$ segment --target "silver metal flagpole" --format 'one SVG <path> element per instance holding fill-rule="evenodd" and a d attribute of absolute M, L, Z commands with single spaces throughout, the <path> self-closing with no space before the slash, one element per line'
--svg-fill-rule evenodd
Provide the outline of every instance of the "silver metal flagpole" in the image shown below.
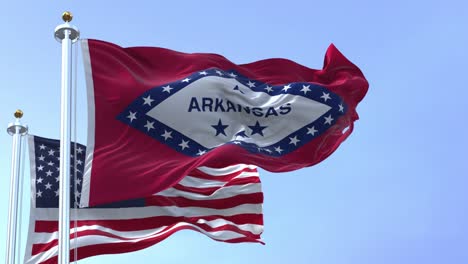
<path fill-rule="evenodd" d="M 70 166 L 71 128 L 71 98 L 72 76 L 72 43 L 76 42 L 79 38 L 79 31 L 76 27 L 69 24 L 73 17 L 70 12 L 64 12 L 61 17 L 65 23 L 60 25 L 55 28 L 55 37 L 57 41 L 61 43 L 62 47 L 61 90 L 61 126 L 60 149 L 60 160 L 59 209 L 59 225 L 58 264 L 69 264 L 70 236 Z"/>
<path fill-rule="evenodd" d="M 14 115 L 16 119 L 15 122 L 8 125 L 7 132 L 13 136 L 12 152 L 11 173 L 10 187 L 9 204 L 8 219 L 7 236 L 6 255 L 5 264 L 14 264 L 16 255 L 16 245 L 18 216 L 19 181 L 21 164 L 21 154 L 22 144 L 21 137 L 27 134 L 28 130 L 27 126 L 21 124 L 20 119 L 23 115 L 22 110 L 17 110 Z"/>

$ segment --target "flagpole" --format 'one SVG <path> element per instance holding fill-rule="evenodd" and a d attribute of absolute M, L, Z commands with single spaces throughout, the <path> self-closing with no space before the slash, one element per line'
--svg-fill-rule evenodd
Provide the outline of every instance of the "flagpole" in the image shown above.
<path fill-rule="evenodd" d="M 17 110 L 14 114 L 16 119 L 15 122 L 8 125 L 7 132 L 13 137 L 12 150 L 11 173 L 10 185 L 9 204 L 8 218 L 7 235 L 6 255 L 5 264 L 14 264 L 16 255 L 16 239 L 18 234 L 17 230 L 18 214 L 19 183 L 21 163 L 21 154 L 22 144 L 21 137 L 27 134 L 29 128 L 25 125 L 21 124 L 20 120 L 24 113 L 20 110 Z"/>
<path fill-rule="evenodd" d="M 72 43 L 76 42 L 79 38 L 79 31 L 76 27 L 69 24 L 73 17 L 70 12 L 64 12 L 61 17 L 65 23 L 60 25 L 55 28 L 55 37 L 57 41 L 61 43 L 62 47 L 61 89 L 61 126 L 60 149 L 60 173 L 59 177 L 60 181 L 59 186 L 59 228 L 58 251 L 58 264 L 65 264 L 69 263 L 70 238 L 70 167 L 71 127 L 71 104 L 72 70 Z"/>

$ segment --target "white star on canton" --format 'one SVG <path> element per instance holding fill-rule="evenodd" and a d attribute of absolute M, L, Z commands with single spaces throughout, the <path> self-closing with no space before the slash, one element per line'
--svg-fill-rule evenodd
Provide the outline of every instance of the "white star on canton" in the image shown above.
<path fill-rule="evenodd" d="M 189 142 L 190 141 L 186 141 L 182 140 L 182 141 L 179 145 L 182 149 L 183 151 L 185 148 L 189 148 L 188 144 Z"/>
<path fill-rule="evenodd" d="M 81 180 L 80 179 L 76 179 L 76 184 L 79 185 L 81 184 Z"/>
<path fill-rule="evenodd" d="M 251 88 L 255 87 L 255 83 L 251 81 L 250 80 L 247 84 L 247 86 L 249 86 Z"/>
<path fill-rule="evenodd" d="M 311 86 L 309 85 L 303 85 L 303 87 L 300 91 L 305 93 L 303 94 L 307 94 L 307 92 L 311 91 L 309 87 Z"/>
<path fill-rule="evenodd" d="M 186 78 L 181 81 L 183 82 L 187 82 L 187 83 L 192 79 L 188 78 Z"/>
<path fill-rule="evenodd" d="M 147 105 L 151 106 L 151 103 L 155 100 L 151 99 L 151 97 L 149 94 L 147 97 L 143 97 L 144 102 L 143 105 L 149 104 Z"/>
<path fill-rule="evenodd" d="M 54 155 L 55 151 L 51 149 L 51 150 L 48 151 L 48 154 L 52 156 Z"/>
<path fill-rule="evenodd" d="M 318 132 L 315 128 L 314 126 L 310 128 L 307 128 L 308 131 L 307 134 L 311 134 L 313 137 L 317 131 Z"/>
<path fill-rule="evenodd" d="M 84 151 L 80 146 L 77 150 L 78 155 L 79 154 L 83 154 L 81 153 Z"/>
<path fill-rule="evenodd" d="M 42 197 L 42 191 L 39 190 L 37 193 L 37 197 Z"/>
<path fill-rule="evenodd" d="M 207 152 L 205 150 L 201 151 L 203 150 L 199 150 L 197 154 L 199 156 L 203 155 Z"/>
<path fill-rule="evenodd" d="M 325 102 L 330 99 L 331 99 L 330 94 L 328 93 L 323 92 L 323 95 L 319 98 L 323 98 Z"/>
<path fill-rule="evenodd" d="M 152 122 L 147 121 L 146 125 L 144 127 L 148 128 L 147 129 L 148 132 L 150 129 L 154 129 L 154 128 L 153 124 L 154 126 L 154 121 Z"/>
<path fill-rule="evenodd" d="M 81 160 L 77 160 L 77 163 L 78 165 L 82 165 L 83 162 Z"/>
<path fill-rule="evenodd" d="M 45 150 L 45 148 L 46 148 L 44 144 L 43 144 L 39 146 L 40 150 Z"/>
<path fill-rule="evenodd" d="M 209 74 L 205 71 L 202 71 L 198 73 L 201 75 L 205 75 Z"/>
<path fill-rule="evenodd" d="M 173 88 L 171 87 L 169 86 L 171 85 L 169 85 L 161 87 L 163 88 L 163 92 L 165 92 L 170 93 Z"/>
<path fill-rule="evenodd" d="M 43 179 L 44 178 L 39 178 L 35 181 L 37 181 L 37 183 L 42 183 Z"/>
<path fill-rule="evenodd" d="M 60 167 L 56 167 L 56 170 L 59 171 L 60 171 Z"/>
<path fill-rule="evenodd" d="M 289 145 L 290 144 L 294 144 L 296 146 L 299 141 L 300 143 L 300 140 L 296 138 L 298 137 L 296 136 L 292 137 L 289 137 L 290 141 Z"/>
<path fill-rule="evenodd" d="M 59 177 L 55 177 L 57 183 L 58 181 L 59 183 Z"/>
<path fill-rule="evenodd" d="M 271 153 L 273 152 L 269 149 L 265 148 L 265 151 L 269 152 L 267 153 Z"/>
<path fill-rule="evenodd" d="M 42 155 L 38 158 L 39 160 L 40 161 L 44 161 L 45 157 Z"/>
<path fill-rule="evenodd" d="M 59 190 L 57 188 L 57 190 L 53 192 L 55 192 L 55 196 L 59 196 Z"/>
<path fill-rule="evenodd" d="M 283 150 L 284 149 L 280 149 L 282 148 L 279 146 L 274 148 L 276 152 L 278 152 L 280 155 Z"/>
<path fill-rule="evenodd" d="M 47 189 L 51 189 L 52 184 L 48 183 L 45 185 L 46 190 Z"/>
<path fill-rule="evenodd" d="M 324 124 L 328 124 L 331 125 L 331 123 L 333 120 L 332 116 L 331 118 L 331 113 L 328 117 L 325 117 L 325 121 Z"/>
<path fill-rule="evenodd" d="M 218 70 L 217 70 L 216 69 L 216 73 L 221 76 L 224 74 L 220 71 Z"/>
<path fill-rule="evenodd" d="M 54 163 L 51 161 L 47 163 L 47 165 L 52 166 L 54 166 Z"/>
<path fill-rule="evenodd" d="M 37 168 L 39 170 L 37 171 L 42 171 L 44 168 L 45 167 L 41 165 Z"/>
<path fill-rule="evenodd" d="M 229 75 L 234 78 L 238 77 L 237 76 L 237 75 L 231 72 Z"/>
<path fill-rule="evenodd" d="M 53 172 L 49 170 L 46 172 L 46 175 L 47 177 L 52 176 Z"/>
<path fill-rule="evenodd" d="M 172 131 L 167 131 L 165 130 L 164 134 L 160 135 L 163 137 L 164 137 L 165 141 L 169 138 L 172 138 Z"/>
<path fill-rule="evenodd" d="M 129 115 L 126 117 L 130 119 L 130 123 L 131 122 L 136 119 L 137 119 L 136 117 L 136 113 L 138 112 L 135 112 L 129 111 Z"/>
<path fill-rule="evenodd" d="M 339 110 L 340 112 L 344 112 L 344 107 L 341 103 L 339 106 Z"/>
<path fill-rule="evenodd" d="M 291 89 L 291 85 L 289 83 L 287 86 L 286 84 L 282 90 L 286 92 L 287 92 L 287 90 Z"/>
<path fill-rule="evenodd" d="M 272 87 L 268 85 L 267 84 L 266 88 L 264 88 L 268 93 L 273 91 Z"/>
<path fill-rule="evenodd" d="M 80 197 L 81 195 L 81 193 L 77 191 L 74 192 L 76 193 L 74 193 L 76 198 Z"/>

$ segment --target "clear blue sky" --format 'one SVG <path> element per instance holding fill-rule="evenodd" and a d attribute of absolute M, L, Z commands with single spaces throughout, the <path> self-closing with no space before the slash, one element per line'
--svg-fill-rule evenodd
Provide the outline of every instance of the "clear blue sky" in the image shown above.
<path fill-rule="evenodd" d="M 53 39 L 53 29 L 61 22 L 60 15 L 65 10 L 71 10 L 75 16 L 74 23 L 81 31 L 82 37 L 102 39 L 124 46 L 160 46 L 186 52 L 218 52 L 238 64 L 271 57 L 286 57 L 313 68 L 321 68 L 326 47 L 332 42 L 351 60 L 361 68 L 370 83 L 369 93 L 357 109 L 361 118 L 356 124 L 354 133 L 333 155 L 319 165 L 293 172 L 276 174 L 260 171 L 265 195 L 264 212 L 265 230 L 263 236 L 266 245 L 219 243 L 193 231 L 183 231 L 152 247 L 138 252 L 89 258 L 79 263 L 208 263 L 224 264 L 230 263 L 361 264 L 468 263 L 468 133 L 467 116 L 468 6 L 465 1 L 366 1 L 362 0 L 348 1 L 175 1 L 59 1 L 3 1 L 0 11 L 0 126 L 13 121 L 13 112 L 20 107 L 25 113 L 23 121 L 29 125 L 32 134 L 58 139 L 60 126 L 60 45 Z M 0 136 L 0 261 L 4 260 L 11 147 L 11 137 L 4 131 Z M 80 71 L 79 86 L 79 142 L 86 143 L 86 107 L 83 75 Z M 23 229 L 25 234 L 29 204 L 23 214 Z M 27 185 L 25 196 L 30 196 Z"/>

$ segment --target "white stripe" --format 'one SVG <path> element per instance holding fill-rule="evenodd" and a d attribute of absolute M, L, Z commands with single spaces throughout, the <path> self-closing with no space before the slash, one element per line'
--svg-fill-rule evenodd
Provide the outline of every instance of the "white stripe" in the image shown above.
<path fill-rule="evenodd" d="M 256 169 L 258 167 L 254 165 L 239 164 L 235 164 L 237 165 L 234 165 L 222 168 L 214 168 L 202 166 L 203 167 L 198 167 L 199 170 L 205 173 L 209 174 L 213 176 L 225 176 L 223 175 L 234 173 L 238 171 L 242 170 L 246 168 L 252 169 Z"/>
<path fill-rule="evenodd" d="M 262 204 L 243 204 L 238 206 L 226 209 L 215 209 L 200 207 L 185 207 L 181 208 L 176 206 L 152 206 L 137 208 L 133 208 L 85 209 L 81 209 L 77 220 L 89 220 L 134 219 L 161 216 L 172 216 L 176 217 L 181 216 L 189 217 L 218 215 L 231 216 L 241 214 L 260 214 L 262 209 Z M 58 218 L 58 209 L 55 208 L 51 209 L 41 209 L 39 208 L 34 210 L 34 213 L 36 220 L 49 220 L 56 221 Z M 73 216 L 70 216 L 71 220 L 75 220 Z"/>
<path fill-rule="evenodd" d="M 187 176 L 182 179 L 178 184 L 187 187 L 207 188 L 212 187 L 221 187 L 223 186 L 234 179 L 237 179 L 250 177 L 259 176 L 257 172 L 242 172 L 232 178 L 228 181 L 216 180 L 212 180 L 202 179 L 197 177 L 191 176 Z"/>
<path fill-rule="evenodd" d="M 89 207 L 90 184 L 93 159 L 95 134 L 95 116 L 94 85 L 92 75 L 91 61 L 90 56 L 88 42 L 85 38 L 81 42 L 82 52 L 84 67 L 86 81 L 87 91 L 88 117 L 88 124 L 87 145 L 86 156 L 82 186 L 81 196 L 80 203 L 80 207 Z"/>
<path fill-rule="evenodd" d="M 227 186 L 220 189 L 216 191 L 211 195 L 207 195 L 199 194 L 191 192 L 183 191 L 172 188 L 167 189 L 157 194 L 159 195 L 170 197 L 182 197 L 193 200 L 207 200 L 220 199 L 234 197 L 243 194 L 261 193 L 261 183 L 251 183 L 251 184 Z"/>
<path fill-rule="evenodd" d="M 139 237 L 134 239 L 123 241 L 119 239 L 96 235 L 91 235 L 77 238 L 77 243 L 71 239 L 70 244 L 70 249 L 74 249 L 76 246 L 81 247 L 90 245 L 107 244 L 111 243 L 132 242 L 138 242 L 143 240 L 160 236 L 172 231 L 172 230 L 182 226 L 189 226 L 194 228 L 213 239 L 223 240 L 227 240 L 244 237 L 244 235 L 231 231 L 223 231 L 207 232 L 199 227 L 195 225 L 186 223 L 178 223 L 166 231 L 160 233 L 159 231 L 148 232 L 145 237 Z M 48 259 L 57 255 L 58 246 L 54 246 L 54 247 L 46 251 L 36 255 L 32 258 L 25 263 L 35 263 L 47 260 Z"/>

